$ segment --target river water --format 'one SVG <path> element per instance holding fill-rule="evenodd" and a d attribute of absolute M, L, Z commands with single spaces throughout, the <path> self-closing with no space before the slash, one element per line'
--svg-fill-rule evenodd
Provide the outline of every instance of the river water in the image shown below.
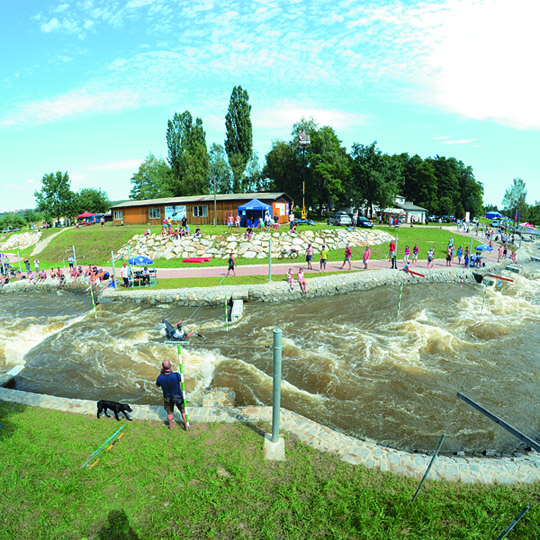
<path fill-rule="evenodd" d="M 155 384 L 161 361 L 167 357 L 178 367 L 176 346 L 163 344 L 161 317 L 175 322 L 183 318 L 202 335 L 181 349 L 189 404 L 200 406 L 205 389 L 210 386 L 231 387 L 236 393 L 236 405 L 272 405 L 272 330 L 283 329 L 282 406 L 338 430 L 406 450 L 432 451 L 443 432 L 447 434 L 444 449 L 447 453 L 459 451 L 478 453 L 488 449 L 507 454 L 522 448 L 518 440 L 455 397 L 459 390 L 535 439 L 540 437 L 539 387 L 540 383 L 540 266 L 529 265 L 521 275 L 510 275 L 516 281 L 485 289 L 483 285 L 431 284 L 403 287 L 401 314 L 397 313 L 399 287 L 389 287 L 325 298 L 306 298 L 278 305 L 254 303 L 244 305 L 244 319 L 226 328 L 223 308 L 197 308 L 169 305 L 143 307 L 129 302 L 98 306 L 96 319 L 88 296 L 63 291 L 1 295 L 0 371 L 22 363 L 26 366 L 16 380 L 18 389 L 60 396 L 95 400 L 106 399 L 142 404 L 161 404 L 161 395 Z"/>

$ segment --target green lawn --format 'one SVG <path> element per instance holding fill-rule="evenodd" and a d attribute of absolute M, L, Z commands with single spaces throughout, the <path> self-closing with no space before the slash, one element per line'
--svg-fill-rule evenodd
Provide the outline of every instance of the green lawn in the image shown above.
<path fill-rule="evenodd" d="M 115 226 L 108 224 L 103 228 L 97 225 L 75 229 L 70 229 L 55 237 L 39 256 L 41 268 L 47 269 L 65 265 L 68 257 L 72 252 L 73 245 L 76 249 L 77 261 L 81 265 L 95 264 L 99 266 L 111 266 L 111 251 L 117 252 L 132 236 L 143 233 L 144 228 L 140 226 Z M 398 228 L 383 226 L 379 228 L 398 237 L 398 259 L 403 257 L 405 246 L 408 244 L 412 251 L 414 244 L 418 243 L 420 250 L 420 258 L 425 259 L 428 248 L 435 247 L 436 257 L 444 256 L 448 243 L 448 239 L 452 234 L 456 245 L 470 245 L 470 238 L 455 233 L 454 227 L 451 231 L 434 226 L 426 227 L 411 227 L 404 225 Z M 158 259 L 154 261 L 157 268 L 200 267 L 198 263 L 183 263 L 178 259 Z M 385 259 L 388 253 L 388 242 L 371 247 L 373 259 Z M 213 234 L 229 234 L 226 226 L 220 225 L 215 228 L 211 225 L 201 226 L 202 236 Z M 258 259 L 250 259 L 238 257 L 236 261 L 241 266 L 259 264 L 268 265 L 268 258 Z M 344 249 L 329 251 L 329 261 L 343 261 Z M 227 261 L 213 257 L 205 266 L 225 266 Z M 305 226 L 307 230 L 335 229 L 340 227 L 329 226 L 323 223 L 313 227 Z M 364 247 L 353 247 L 353 259 L 361 260 Z M 273 263 L 295 262 L 289 259 L 280 259 L 273 256 Z M 33 247 L 20 252 L 22 257 L 29 257 Z M 155 226 L 151 228 L 152 233 L 159 234 L 161 227 Z M 49 229 L 45 234 L 50 235 L 58 231 Z M 317 252 L 314 257 L 314 262 L 319 261 Z M 287 226 L 283 225 L 280 230 L 287 230 Z M 302 252 L 298 260 L 304 260 Z M 475 239 L 473 245 L 480 243 Z"/>
<path fill-rule="evenodd" d="M 269 425 L 217 424 L 196 424 L 188 433 L 179 428 L 170 432 L 162 423 L 134 421 L 126 425 L 123 437 L 107 452 L 100 453 L 100 461 L 91 469 L 80 466 L 122 425 L 112 419 L 91 417 L 0 402 L 0 414 L 4 427 L 0 429 L 0 461 L 3 467 L 0 482 L 0 539 L 71 539 L 133 540 L 160 539 L 313 539 L 317 538 L 382 540 L 397 539 L 495 539 L 527 503 L 533 507 L 511 534 L 510 538 L 537 539 L 540 510 L 539 485 L 491 486 L 427 481 L 415 503 L 410 503 L 419 481 L 346 464 L 330 454 L 318 452 L 286 436 L 286 462 L 268 462 L 263 459 L 263 431 L 270 432 Z"/>

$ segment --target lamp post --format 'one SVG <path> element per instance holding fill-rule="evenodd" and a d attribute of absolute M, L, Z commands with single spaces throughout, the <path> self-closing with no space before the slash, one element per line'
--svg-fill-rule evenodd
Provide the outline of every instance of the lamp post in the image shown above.
<path fill-rule="evenodd" d="M 302 214 L 301 216 L 304 221 L 307 217 L 305 203 L 305 150 L 306 146 L 310 144 L 310 136 L 306 135 L 303 130 L 299 135 L 298 139 L 298 143 L 302 146 L 303 156 L 303 170 L 302 174 L 303 178 L 303 197 Z"/>

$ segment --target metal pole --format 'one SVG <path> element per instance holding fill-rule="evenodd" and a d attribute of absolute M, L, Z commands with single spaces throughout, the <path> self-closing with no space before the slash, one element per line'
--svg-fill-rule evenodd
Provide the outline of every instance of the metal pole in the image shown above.
<path fill-rule="evenodd" d="M 270 235 L 269 242 L 269 280 L 271 283 L 272 279 L 272 239 Z"/>
<path fill-rule="evenodd" d="M 21 274 L 22 272 L 21 263 L 20 258 L 19 251 L 18 249 L 17 253 L 19 268 Z"/>
<path fill-rule="evenodd" d="M 305 197 L 305 145 L 303 145 L 303 196 L 303 200 L 302 215 L 302 219 L 306 219 Z"/>
<path fill-rule="evenodd" d="M 497 539 L 497 540 L 501 540 L 505 538 L 508 534 L 517 524 L 522 518 L 530 509 L 530 505 L 528 503 L 521 511 L 518 515 L 507 528 Z"/>
<path fill-rule="evenodd" d="M 216 190 L 216 179 L 214 175 L 213 179 L 214 195 L 214 227 L 217 227 L 217 209 Z"/>
<path fill-rule="evenodd" d="M 116 277 L 115 272 L 114 255 L 114 251 L 111 250 L 112 269 L 112 275 L 113 283 L 113 287 L 116 288 Z"/>
<path fill-rule="evenodd" d="M 416 491 L 414 496 L 413 497 L 412 502 L 414 502 L 417 497 L 424 482 L 441 447 L 445 437 L 445 434 L 443 433 L 435 451 L 426 470 L 419 486 Z"/>
<path fill-rule="evenodd" d="M 228 306 L 228 299 L 226 294 L 225 297 L 225 310 L 226 328 L 227 332 L 229 329 L 229 325 Z"/>
<path fill-rule="evenodd" d="M 400 313 L 402 300 L 403 282 L 402 280 L 400 287 L 400 290 L 398 304 L 398 316 Z"/>
<path fill-rule="evenodd" d="M 532 448 L 538 452 L 540 452 L 540 444 L 531 439 L 509 424 L 472 400 L 459 392 L 457 392 L 457 397 L 477 410 L 499 425 L 501 427 Z"/>
<path fill-rule="evenodd" d="M 190 428 L 189 419 L 187 411 L 187 396 L 185 388 L 183 366 L 181 356 L 181 345 L 179 342 L 178 347 L 178 357 L 180 377 L 181 381 L 180 383 L 182 395 L 184 402 L 185 412 L 185 416 L 184 421 L 186 430 Z"/>
<path fill-rule="evenodd" d="M 272 424 L 272 442 L 277 444 L 279 437 L 280 400 L 281 396 L 280 392 L 281 384 L 281 372 L 282 350 L 282 329 L 274 329 L 273 334 L 273 401 Z"/>
<path fill-rule="evenodd" d="M 77 264 L 76 251 L 75 246 L 72 246 L 73 252 L 74 261 L 74 265 L 75 269 L 77 268 Z"/>

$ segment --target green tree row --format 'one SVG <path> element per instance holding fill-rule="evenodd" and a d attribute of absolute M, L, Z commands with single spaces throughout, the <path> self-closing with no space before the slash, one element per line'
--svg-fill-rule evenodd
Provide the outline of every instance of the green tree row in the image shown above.
<path fill-rule="evenodd" d="M 187 110 L 182 113 L 175 113 L 172 119 L 168 121 L 166 135 L 168 155 L 166 160 L 150 153 L 131 179 L 132 187 L 129 198 L 136 200 L 176 196 L 184 196 L 206 194 L 210 192 L 225 193 L 256 191 L 264 187 L 257 156 L 253 151 L 251 113 L 248 93 L 240 86 L 235 86 L 232 92 L 225 120 L 226 136 L 224 146 L 214 143 L 208 152 L 205 132 L 202 119 L 193 117 Z"/>
<path fill-rule="evenodd" d="M 474 177 L 472 168 L 455 159 L 437 156 L 424 159 L 406 154 L 393 155 L 383 154 L 374 142 L 368 145 L 354 143 L 350 154 L 345 149 L 334 130 L 328 126 L 318 127 L 313 120 L 302 119 L 292 126 L 291 139 L 274 141 L 262 167 L 258 164 L 258 156 L 253 152 L 251 110 L 248 92 L 239 86 L 233 88 L 225 121 L 226 136 L 224 146 L 214 143 L 208 152 L 202 118 L 194 119 L 189 111 L 175 114 L 168 122 L 166 135 L 168 154 L 166 159 L 149 154 L 131 180 L 132 186 L 129 198 L 137 200 L 176 196 L 186 196 L 216 192 L 221 193 L 254 192 L 268 190 L 285 191 L 296 201 L 302 201 L 304 183 L 306 206 L 321 213 L 323 209 L 344 206 L 361 207 L 368 215 L 374 206 L 383 207 L 392 206 L 395 194 L 401 194 L 418 205 L 426 208 L 429 213 L 464 216 L 466 211 L 478 216 L 482 211 L 483 186 Z M 301 132 L 310 137 L 310 145 L 300 145 L 298 138 Z"/>
<path fill-rule="evenodd" d="M 42 179 L 42 186 L 40 191 L 36 190 L 34 194 L 36 201 L 36 210 L 42 213 L 43 219 L 47 222 L 57 221 L 62 217 L 66 217 L 72 219 L 86 211 L 93 213 L 104 213 L 109 211 L 111 204 L 107 194 L 100 189 L 90 188 L 84 188 L 74 194 L 71 189 L 71 183 L 68 173 L 57 172 L 45 174 Z"/>
<path fill-rule="evenodd" d="M 332 128 L 327 126 L 318 128 L 315 122 L 303 120 L 293 125 L 290 141 L 275 141 L 267 155 L 263 175 L 270 180 L 271 188 L 289 193 L 296 201 L 302 200 L 303 178 L 305 178 L 305 191 L 306 207 L 316 209 L 320 214 L 323 208 L 336 208 L 342 206 L 352 206 L 360 208 L 369 215 L 375 205 L 381 208 L 392 206 L 395 195 L 400 194 L 416 204 L 427 209 L 428 213 L 464 216 L 466 211 L 478 216 L 483 210 L 483 185 L 475 179 L 471 167 L 453 158 L 437 157 L 422 159 L 419 155 L 410 156 L 406 153 L 394 155 L 383 154 L 377 147 L 376 141 L 368 145 L 354 143 L 349 155 Z M 298 135 L 301 131 L 310 136 L 311 144 L 305 146 L 299 144 Z"/>

